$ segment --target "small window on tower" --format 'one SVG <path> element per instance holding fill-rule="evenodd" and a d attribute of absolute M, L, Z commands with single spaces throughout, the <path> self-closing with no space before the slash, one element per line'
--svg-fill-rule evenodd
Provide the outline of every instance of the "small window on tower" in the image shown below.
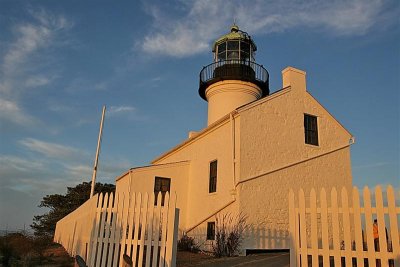
<path fill-rule="evenodd" d="M 215 238 L 215 222 L 208 222 L 207 225 L 207 240 L 214 240 Z"/>
<path fill-rule="evenodd" d="M 305 139 L 305 143 L 308 144 L 317 146 L 319 145 L 318 138 L 318 132 L 317 117 L 312 115 L 304 114 L 304 121 Z"/>

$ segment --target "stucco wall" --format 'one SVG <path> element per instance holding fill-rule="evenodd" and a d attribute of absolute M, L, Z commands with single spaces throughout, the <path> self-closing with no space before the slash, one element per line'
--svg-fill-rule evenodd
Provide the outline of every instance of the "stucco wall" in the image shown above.
<path fill-rule="evenodd" d="M 293 73 L 297 76 L 293 84 L 289 83 L 289 87 L 265 99 L 249 105 L 239 110 L 241 122 L 240 161 L 240 179 L 238 188 L 239 210 L 247 213 L 249 217 L 248 222 L 253 226 L 244 245 L 253 248 L 288 248 L 287 237 L 288 223 L 288 204 L 287 197 L 290 188 L 298 189 L 302 187 L 307 193 L 314 186 L 317 190 L 322 187 L 329 188 L 333 186 L 351 188 L 352 183 L 349 141 L 351 134 L 344 128 L 306 91 L 305 82 L 305 72 L 303 81 L 300 73 Z M 319 146 L 307 145 L 304 140 L 304 113 L 313 115 L 318 117 Z"/>
<path fill-rule="evenodd" d="M 260 176 L 260 177 L 238 185 L 239 210 L 249 216 L 248 221 L 250 228 L 246 235 L 246 239 L 243 244 L 243 248 L 289 248 L 288 231 L 288 193 L 290 189 L 298 190 L 301 188 L 305 189 L 306 196 L 313 186 L 318 192 L 322 187 L 326 188 L 330 188 L 334 186 L 345 186 L 351 189 L 350 168 L 350 150 L 348 147 L 337 151 L 275 172 Z"/>
<path fill-rule="evenodd" d="M 324 187 L 328 189 L 333 186 L 351 188 L 351 170 L 349 141 L 351 134 L 340 124 L 306 91 L 305 72 L 291 68 L 283 70 L 283 89 L 267 97 L 246 105 L 229 114 L 158 158 L 152 162 L 155 166 L 135 169 L 117 181 L 117 191 L 125 190 L 153 192 L 155 176 L 172 178 L 171 191 L 177 191 L 179 209 L 181 207 L 180 230 L 190 230 L 190 234 L 205 244 L 210 244 L 205 239 L 207 222 L 215 220 L 214 214 L 223 209 L 220 213 L 244 214 L 248 216 L 248 224 L 251 226 L 247 232 L 243 248 L 288 248 L 288 204 L 287 197 L 290 188 L 304 188 L 307 194 L 311 187 L 318 189 Z M 306 145 L 304 139 L 304 113 L 318 117 L 319 146 Z M 217 192 L 209 194 L 209 163 L 218 159 Z M 176 163 L 186 161 L 191 163 Z"/>
<path fill-rule="evenodd" d="M 157 164 L 186 160 L 190 160 L 189 182 L 187 191 L 188 195 L 186 226 L 189 228 L 199 223 L 213 213 L 228 203 L 232 201 L 231 191 L 234 187 L 233 172 L 232 139 L 232 126 L 231 121 L 229 118 L 217 126 L 195 138 L 194 142 L 188 142 L 183 146 L 167 155 L 167 156 L 156 161 Z M 218 160 L 217 185 L 217 189 L 215 193 L 209 193 L 209 163 L 214 160 Z"/>
<path fill-rule="evenodd" d="M 132 169 L 116 181 L 116 189 L 117 193 L 140 192 L 145 192 L 154 193 L 154 187 L 155 177 L 171 178 L 170 191 L 177 193 L 177 200 L 176 204 L 180 211 L 180 228 L 185 228 L 187 208 L 187 189 L 190 164 L 189 162 L 178 162 L 176 163 L 157 165 Z"/>

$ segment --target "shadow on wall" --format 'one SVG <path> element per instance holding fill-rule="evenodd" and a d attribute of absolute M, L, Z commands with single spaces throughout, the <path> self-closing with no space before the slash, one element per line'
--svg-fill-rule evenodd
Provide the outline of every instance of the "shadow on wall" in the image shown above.
<path fill-rule="evenodd" d="M 254 227 L 250 226 L 245 230 L 243 238 L 242 249 L 289 249 L 290 244 L 290 240 L 289 231 L 287 230 L 270 229 L 265 227 Z"/>
<path fill-rule="evenodd" d="M 290 245 L 290 240 L 289 231 L 285 230 L 269 229 L 265 227 L 254 227 L 250 225 L 246 227 L 243 233 L 240 249 L 243 253 L 247 249 L 289 249 Z M 194 238 L 196 243 L 197 243 L 202 251 L 212 252 L 214 240 L 207 240 L 207 227 L 198 227 L 187 233 L 187 235 Z"/>

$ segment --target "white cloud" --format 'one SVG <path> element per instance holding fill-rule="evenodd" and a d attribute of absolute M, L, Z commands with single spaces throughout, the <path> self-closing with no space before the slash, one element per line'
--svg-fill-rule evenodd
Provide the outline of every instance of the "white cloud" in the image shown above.
<path fill-rule="evenodd" d="M 90 179 L 92 171 L 93 171 L 91 166 L 87 165 L 67 165 L 65 166 L 67 174 L 72 177 L 77 177 Z"/>
<path fill-rule="evenodd" d="M 0 98 L 0 119 L 6 120 L 20 125 L 32 125 L 36 120 L 32 117 L 24 112 L 19 106 L 16 102 Z"/>
<path fill-rule="evenodd" d="M 108 115 L 112 116 L 118 114 L 127 113 L 131 113 L 136 111 L 136 108 L 131 106 L 112 106 L 109 108 Z"/>
<path fill-rule="evenodd" d="M 3 171 L 6 169 L 10 170 L 14 170 L 24 172 L 29 172 L 43 168 L 43 162 L 37 161 L 33 161 L 21 158 L 14 156 L 10 156 L 0 155 L 0 172 L 4 174 Z"/>
<path fill-rule="evenodd" d="M 46 85 L 50 83 L 52 79 L 41 75 L 39 76 L 32 76 L 28 78 L 25 82 L 25 86 L 28 87 L 38 87 Z"/>
<path fill-rule="evenodd" d="M 3 59 L 2 70 L 5 76 L 12 79 L 16 74 L 21 72 L 21 71 L 31 59 L 32 54 L 33 54 L 41 49 L 51 45 L 55 40 L 57 32 L 63 30 L 70 28 L 73 25 L 64 17 L 51 14 L 42 9 L 38 12 L 30 11 L 32 17 L 36 19 L 36 22 L 30 23 L 22 23 L 14 27 L 14 34 L 17 38 L 9 45 L 9 49 L 5 53 Z"/>
<path fill-rule="evenodd" d="M 279 1 L 273 2 L 258 0 L 248 1 L 194 0 L 181 3 L 184 10 L 184 16 L 173 15 L 167 16 L 165 11 L 155 6 L 148 6 L 147 11 L 153 18 L 153 29 L 139 44 L 144 51 L 150 54 L 160 54 L 177 57 L 183 57 L 199 53 L 210 49 L 210 43 L 220 34 L 229 31 L 228 27 L 237 19 L 239 26 L 253 35 L 258 34 L 265 34 L 297 28 L 309 28 L 335 35 L 361 35 L 366 33 L 376 24 L 380 22 L 383 15 L 384 2 L 380 0 L 356 0 L 346 1 L 342 0 L 326 1 Z"/>
<path fill-rule="evenodd" d="M 73 25 L 64 17 L 48 13 L 43 9 L 37 10 L 29 10 L 30 17 L 27 16 L 25 20 L 14 25 L 11 29 L 11 37 L 9 42 L 2 43 L 2 49 L 0 52 L 0 111 L 0 119 L 16 123 L 20 125 L 24 125 L 30 121 L 37 121 L 21 105 L 21 100 L 25 95 L 26 90 L 47 85 L 51 83 L 57 76 L 54 69 L 45 68 L 50 60 L 48 60 L 51 56 L 50 52 L 52 47 L 58 42 L 61 32 L 68 29 Z"/>
<path fill-rule="evenodd" d="M 112 117 L 125 116 L 123 117 L 129 120 L 140 121 L 145 121 L 149 120 L 149 117 L 138 112 L 137 108 L 127 105 L 123 105 L 119 106 L 112 106 L 106 110 L 106 118 L 108 117 Z"/>
<path fill-rule="evenodd" d="M 46 45 L 47 42 L 51 35 L 51 31 L 47 28 L 42 26 L 37 26 L 28 24 L 18 26 L 16 30 L 18 37 L 16 41 L 12 45 L 8 52 L 5 54 L 2 68 L 5 74 L 10 76 L 14 74 L 14 72 L 18 71 L 18 67 L 24 63 L 28 56 L 36 50 Z"/>
<path fill-rule="evenodd" d="M 362 169 L 377 168 L 393 164 L 392 162 L 377 162 L 368 164 L 361 165 L 357 165 L 352 168 L 354 169 Z"/>
<path fill-rule="evenodd" d="M 32 151 L 35 152 L 39 153 L 49 158 L 60 158 L 58 159 L 72 158 L 76 156 L 80 156 L 85 153 L 84 152 L 80 150 L 75 148 L 54 143 L 46 142 L 31 138 L 27 138 L 19 141 L 20 144 Z"/>

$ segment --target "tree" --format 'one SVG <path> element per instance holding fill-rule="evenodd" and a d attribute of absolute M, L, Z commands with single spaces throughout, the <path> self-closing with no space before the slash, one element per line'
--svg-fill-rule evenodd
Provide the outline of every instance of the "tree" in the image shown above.
<path fill-rule="evenodd" d="M 58 221 L 76 209 L 89 199 L 91 188 L 91 183 L 84 182 L 74 187 L 67 187 L 67 193 L 64 195 L 56 194 L 50 195 L 46 195 L 42 200 L 39 207 L 44 207 L 49 209 L 49 211 L 42 215 L 35 215 L 31 227 L 34 231 L 35 236 L 51 240 L 53 238 L 57 221 Z M 115 185 L 109 184 L 96 183 L 94 193 L 115 192 Z"/>

